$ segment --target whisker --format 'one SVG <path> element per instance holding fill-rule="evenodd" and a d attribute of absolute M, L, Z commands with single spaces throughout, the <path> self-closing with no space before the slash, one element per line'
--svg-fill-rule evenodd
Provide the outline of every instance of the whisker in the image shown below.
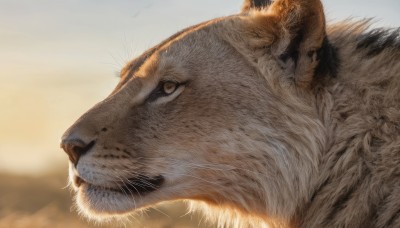
<path fill-rule="evenodd" d="M 125 183 L 122 178 L 117 175 L 114 176 L 119 179 L 127 188 L 127 190 L 128 190 L 133 201 L 136 209 L 137 206 L 136 201 L 135 202 L 134 196 L 133 194 L 125 184 Z M 118 188 L 124 192 L 124 195 L 125 193 L 127 197 L 128 195 L 122 187 L 118 184 L 117 183 Z M 139 197 L 141 197 L 139 192 L 138 191 Z"/>

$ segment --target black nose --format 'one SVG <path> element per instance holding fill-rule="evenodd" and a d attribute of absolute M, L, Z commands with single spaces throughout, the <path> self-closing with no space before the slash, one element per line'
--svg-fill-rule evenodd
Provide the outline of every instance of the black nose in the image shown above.
<path fill-rule="evenodd" d="M 74 138 L 70 139 L 66 138 L 68 139 L 63 139 L 61 143 L 61 147 L 68 155 L 71 162 L 76 166 L 78 162 L 80 157 L 90 150 L 94 145 L 96 141 L 92 141 L 86 144 L 83 140 Z"/>

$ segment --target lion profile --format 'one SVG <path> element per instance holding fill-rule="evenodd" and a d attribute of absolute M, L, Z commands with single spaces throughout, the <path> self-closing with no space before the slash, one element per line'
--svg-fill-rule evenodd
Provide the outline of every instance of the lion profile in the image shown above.
<path fill-rule="evenodd" d="M 85 215 L 101 220 L 142 209 L 163 201 L 178 200 L 189 200 L 193 208 L 203 208 L 206 214 L 219 222 L 220 226 L 289 227 L 400 227 L 400 30 L 370 29 L 368 21 L 340 23 L 326 26 L 322 3 L 318 0 L 279 0 L 273 1 L 247 0 L 239 14 L 212 20 L 190 27 L 172 36 L 128 63 L 121 71 L 121 81 L 110 95 L 79 118 L 63 135 L 61 146 L 70 158 L 70 182 L 76 193 L 77 204 Z"/>

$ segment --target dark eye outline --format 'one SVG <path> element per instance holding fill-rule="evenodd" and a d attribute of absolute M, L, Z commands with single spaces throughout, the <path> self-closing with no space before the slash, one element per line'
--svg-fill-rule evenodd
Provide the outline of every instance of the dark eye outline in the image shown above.
<path fill-rule="evenodd" d="M 152 102 L 156 100 L 161 97 L 164 97 L 169 96 L 176 92 L 177 89 L 186 84 L 187 83 L 182 83 L 174 81 L 166 80 L 168 81 L 160 81 L 156 88 L 152 91 L 146 100 L 148 102 Z M 164 90 L 164 85 L 167 83 L 174 83 L 175 85 L 175 89 L 170 93 L 166 93 Z"/>

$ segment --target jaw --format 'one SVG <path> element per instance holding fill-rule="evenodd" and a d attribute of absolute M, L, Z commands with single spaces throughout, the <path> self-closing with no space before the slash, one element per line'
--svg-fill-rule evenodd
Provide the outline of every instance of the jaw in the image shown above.
<path fill-rule="evenodd" d="M 101 220 L 125 215 L 148 207 L 164 200 L 162 197 L 162 189 L 156 190 L 155 191 L 141 194 L 128 191 L 117 190 L 112 188 L 108 188 L 90 185 L 91 184 L 84 183 L 76 190 L 76 202 L 80 211 L 89 218 L 93 218 L 97 220 Z"/>
<path fill-rule="evenodd" d="M 163 202 L 179 200 L 184 200 L 207 201 L 204 197 L 200 196 L 196 190 L 192 188 L 193 184 L 182 183 L 179 181 L 172 183 L 170 183 L 166 180 L 160 187 L 151 191 L 138 192 L 136 191 L 124 189 L 118 189 L 114 187 L 95 186 L 82 181 L 78 187 L 74 182 L 72 185 L 76 195 L 74 199 L 80 213 L 89 219 L 99 222 L 106 222 L 115 219 L 124 219 L 127 215 L 131 215 L 153 206 L 159 203 Z"/>
<path fill-rule="evenodd" d="M 143 198 L 136 194 L 124 193 L 114 189 L 93 186 L 86 184 L 82 184 L 76 193 L 76 202 L 82 212 L 90 217 L 110 217 L 116 215 L 125 214 L 137 209 L 147 206 L 145 202 L 143 202 Z"/>
<path fill-rule="evenodd" d="M 79 210 L 89 218 L 92 218 L 98 220 L 102 220 L 130 213 L 147 207 L 165 200 L 163 196 L 164 189 L 168 189 L 164 183 L 164 177 L 160 175 L 154 177 L 140 176 L 136 178 L 129 179 L 125 182 L 116 182 L 113 185 L 107 186 L 94 185 L 85 181 L 79 177 L 74 175 L 71 178 L 72 185 L 76 193 L 75 199 Z"/>

